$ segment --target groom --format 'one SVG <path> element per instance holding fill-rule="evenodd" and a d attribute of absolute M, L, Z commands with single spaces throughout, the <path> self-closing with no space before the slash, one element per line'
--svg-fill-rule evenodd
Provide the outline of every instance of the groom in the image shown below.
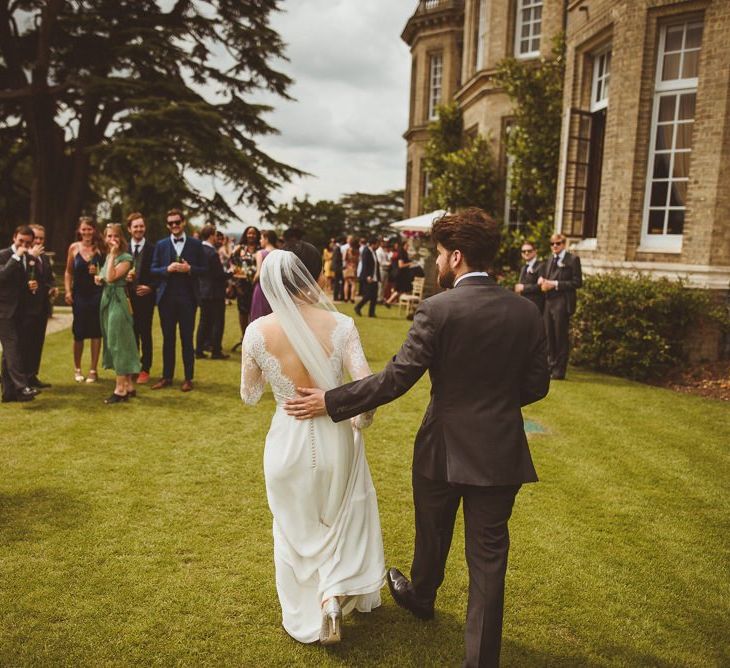
<path fill-rule="evenodd" d="M 421 619 L 432 619 L 437 589 L 442 583 L 458 506 L 464 501 L 466 555 L 469 572 L 469 595 L 465 633 L 466 655 L 464 666 L 497 666 L 500 654 L 505 577 L 509 545 L 508 522 L 520 484 L 537 480 L 526 439 L 520 407 L 545 397 L 549 386 L 545 334 L 539 311 L 533 303 L 497 286 L 486 272 L 498 249 L 500 236 L 499 225 L 480 209 L 473 208 L 440 218 L 433 224 L 432 237 L 436 247 L 439 285 L 449 289 L 426 300 L 419 307 L 403 347 L 380 373 L 329 391 L 299 387 L 300 396 L 287 402 L 286 411 L 300 420 L 327 414 L 337 423 L 396 399 L 410 389 L 428 369 L 432 381 L 431 400 L 415 440 L 412 475 L 416 530 L 411 582 L 395 567 L 388 571 L 388 585 L 397 603 Z"/>

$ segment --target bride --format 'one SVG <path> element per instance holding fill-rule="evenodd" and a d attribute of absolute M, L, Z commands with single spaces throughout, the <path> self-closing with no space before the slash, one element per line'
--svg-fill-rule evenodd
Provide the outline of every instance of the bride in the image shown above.
<path fill-rule="evenodd" d="M 258 403 L 267 380 L 271 386 L 277 405 L 265 443 L 264 468 L 268 503 L 273 516 L 274 557 L 276 584 L 285 630 L 299 642 L 329 644 L 341 641 L 341 619 L 355 609 L 365 613 L 380 605 L 380 590 L 384 583 L 385 568 L 377 501 L 365 454 L 361 430 L 372 422 L 372 413 L 357 416 L 348 422 L 333 423 L 328 416 L 300 422 L 284 412 L 283 403 L 295 394 L 295 387 L 317 387 L 326 390 L 341 385 L 344 367 L 354 380 L 371 374 L 353 320 L 337 312 L 313 277 L 321 276 L 321 257 L 312 245 L 300 242 L 294 251 L 273 250 L 262 267 L 260 285 L 274 313 L 250 323 L 243 339 L 241 397 L 246 404 Z"/>

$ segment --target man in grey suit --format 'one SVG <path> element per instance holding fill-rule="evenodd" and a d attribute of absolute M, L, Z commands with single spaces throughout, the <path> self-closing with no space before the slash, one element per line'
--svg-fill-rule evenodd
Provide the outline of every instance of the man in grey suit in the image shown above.
<path fill-rule="evenodd" d="M 412 476 L 416 527 L 415 548 L 410 581 L 395 567 L 388 571 L 388 584 L 397 603 L 420 618 L 431 619 L 438 587 L 442 583 L 458 506 L 464 502 L 466 553 L 470 584 L 465 636 L 466 651 L 465 666 L 496 666 L 499 660 L 509 536 L 507 525 L 520 484 L 537 480 L 524 431 L 520 407 L 545 397 L 549 386 L 545 333 L 539 310 L 533 303 L 497 286 L 486 272 L 499 248 L 500 226 L 481 210 L 472 208 L 458 214 L 444 216 L 433 224 L 432 238 L 436 244 L 439 284 L 447 290 L 421 303 L 403 346 L 382 372 L 324 393 L 318 389 L 298 388 L 298 397 L 287 402 L 286 411 L 301 420 L 327 414 L 337 422 L 390 402 L 405 393 L 428 370 L 432 381 L 431 399 L 415 441 Z"/>

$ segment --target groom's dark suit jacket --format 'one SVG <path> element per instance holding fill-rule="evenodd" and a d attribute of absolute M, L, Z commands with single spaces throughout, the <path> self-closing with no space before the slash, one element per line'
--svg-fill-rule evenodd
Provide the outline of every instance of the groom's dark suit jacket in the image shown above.
<path fill-rule="evenodd" d="M 414 471 L 430 479 L 481 486 L 514 485 L 537 480 L 524 431 L 521 407 L 545 397 L 549 387 L 544 326 L 538 308 L 529 301 L 496 285 L 491 278 L 475 276 L 462 279 L 454 289 L 438 294 L 422 302 L 415 315 L 413 324 L 401 349 L 380 373 L 329 391 L 324 396 L 328 412 L 334 421 L 344 420 L 391 401 L 406 392 L 428 369 L 431 379 L 431 399 L 416 438 L 413 465 Z"/>

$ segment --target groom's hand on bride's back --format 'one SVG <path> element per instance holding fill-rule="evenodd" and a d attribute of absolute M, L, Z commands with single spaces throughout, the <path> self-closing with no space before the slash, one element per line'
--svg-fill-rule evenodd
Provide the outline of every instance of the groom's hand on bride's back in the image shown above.
<path fill-rule="evenodd" d="M 323 390 L 314 388 L 297 388 L 297 396 L 286 402 L 284 407 L 287 414 L 294 417 L 299 420 L 304 420 L 325 415 L 327 414 Z"/>

